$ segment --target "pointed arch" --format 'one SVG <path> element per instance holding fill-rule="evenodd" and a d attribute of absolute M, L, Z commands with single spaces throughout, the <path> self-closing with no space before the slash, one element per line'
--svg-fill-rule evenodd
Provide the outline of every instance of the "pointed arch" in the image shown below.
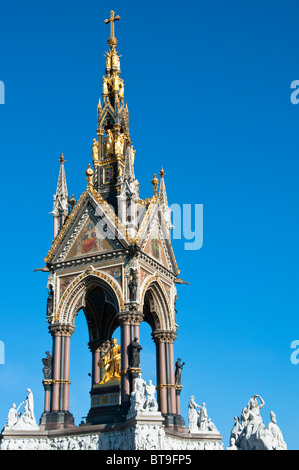
<path fill-rule="evenodd" d="M 118 325 L 116 319 L 116 314 L 125 307 L 120 289 L 114 280 L 110 275 L 95 271 L 87 270 L 79 276 L 68 286 L 61 299 L 55 315 L 55 321 L 64 324 L 74 325 L 75 319 L 79 311 L 83 309 L 87 322 L 91 341 L 97 339 L 104 337 L 109 338 L 110 335 Z"/>
<path fill-rule="evenodd" d="M 145 282 L 142 290 L 140 303 L 144 312 L 144 318 L 146 322 L 148 322 L 154 331 L 159 330 L 175 330 L 175 324 L 168 298 L 163 285 L 157 276 L 150 276 Z"/>

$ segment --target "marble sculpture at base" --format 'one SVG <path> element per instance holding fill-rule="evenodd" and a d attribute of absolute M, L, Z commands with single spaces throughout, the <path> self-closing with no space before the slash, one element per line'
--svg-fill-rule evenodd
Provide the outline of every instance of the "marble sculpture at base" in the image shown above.
<path fill-rule="evenodd" d="M 129 411 L 126 422 L 118 425 L 113 425 L 113 429 L 109 430 L 106 425 L 82 425 L 64 431 L 63 436 L 61 432 L 41 430 L 35 423 L 31 423 L 26 427 L 17 426 L 17 422 L 22 422 L 22 414 L 13 425 L 10 417 L 16 414 L 10 410 L 7 423 L 2 432 L 2 439 L 0 439 L 0 450 L 137 450 L 223 450 L 222 437 L 217 430 L 208 428 L 204 430 L 191 434 L 189 429 L 181 433 L 172 432 L 164 426 L 164 418 L 159 410 L 155 396 L 155 387 L 150 379 L 148 384 L 143 380 L 140 373 L 134 382 L 134 390 L 131 394 Z M 33 396 L 30 390 L 30 410 L 33 410 Z"/>
<path fill-rule="evenodd" d="M 0 450 L 146 450 L 223 450 L 222 437 L 216 427 L 208 416 L 205 403 L 200 406 L 195 403 L 194 396 L 190 397 L 188 411 L 189 429 L 179 434 L 171 431 L 164 426 L 164 418 L 159 411 L 155 395 L 155 387 L 150 380 L 148 385 L 139 374 L 134 383 L 134 390 L 131 394 L 130 401 L 130 407 L 126 422 L 115 425 L 109 430 L 106 425 L 90 426 L 82 424 L 78 427 L 71 428 L 63 433 L 55 431 L 46 431 L 39 428 L 35 421 L 33 410 L 33 395 L 31 390 L 27 388 L 27 396 L 25 400 L 17 409 L 14 403 L 8 413 L 7 424 L 3 429 L 0 441 Z M 287 447 L 277 421 L 275 413 L 271 411 L 270 416 L 271 420 L 267 428 L 264 424 L 260 412 L 266 402 L 258 395 L 254 395 L 249 401 L 248 405 L 242 411 L 241 418 L 235 417 L 227 450 L 286 450 Z M 18 413 L 18 409 L 24 403 L 24 414 Z M 197 413 L 196 408 L 201 408 Z"/>
<path fill-rule="evenodd" d="M 287 446 L 285 442 L 281 431 L 277 424 L 276 414 L 272 411 L 270 413 L 270 418 L 271 420 L 267 429 L 261 416 L 260 411 L 264 406 L 265 404 L 264 400 L 258 395 L 254 395 L 249 401 L 247 407 L 243 408 L 241 418 L 235 417 L 234 420 L 234 425 L 231 432 L 230 441 L 230 445 L 226 450 L 287 450 Z"/>

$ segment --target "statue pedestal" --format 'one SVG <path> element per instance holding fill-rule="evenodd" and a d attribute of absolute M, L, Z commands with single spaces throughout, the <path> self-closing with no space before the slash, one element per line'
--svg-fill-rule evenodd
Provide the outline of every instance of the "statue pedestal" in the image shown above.
<path fill-rule="evenodd" d="M 130 411 L 127 415 L 127 422 L 130 426 L 135 424 L 139 424 L 141 425 L 150 423 L 154 425 L 160 425 L 164 424 L 165 419 L 159 411 L 155 412 L 151 412 L 145 411 L 146 412 L 135 411 L 134 413 L 130 413 Z"/>
<path fill-rule="evenodd" d="M 111 381 L 105 384 L 100 384 L 94 385 L 90 392 L 91 400 L 91 407 L 86 419 L 86 424 L 99 424 L 115 422 L 115 419 L 119 419 L 119 414 L 121 399 L 121 388 L 120 381 L 119 380 L 115 381 Z"/>
<path fill-rule="evenodd" d="M 53 411 L 49 412 L 44 412 L 40 419 L 40 424 L 39 428 L 42 430 L 63 429 L 75 427 L 73 415 L 68 411 Z"/>
<path fill-rule="evenodd" d="M 165 426 L 169 428 L 173 428 L 174 430 L 179 431 L 186 432 L 186 426 L 184 418 L 180 415 L 174 414 L 163 414 L 163 416 L 165 419 Z"/>
<path fill-rule="evenodd" d="M 147 412 L 149 411 L 141 412 L 139 411 L 132 414 L 128 414 L 126 422 L 127 427 L 132 430 L 132 447 L 137 450 L 161 450 L 165 448 L 165 441 L 164 418 L 160 412 Z"/>

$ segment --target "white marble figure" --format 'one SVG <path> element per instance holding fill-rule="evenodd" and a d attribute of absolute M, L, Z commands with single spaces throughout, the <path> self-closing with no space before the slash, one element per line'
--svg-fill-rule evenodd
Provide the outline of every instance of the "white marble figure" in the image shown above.
<path fill-rule="evenodd" d="M 197 433 L 198 431 L 197 423 L 198 419 L 196 408 L 200 408 L 200 406 L 199 405 L 195 403 L 194 398 L 196 397 L 192 396 L 191 395 L 188 407 L 188 413 L 189 429 L 191 433 Z"/>
<path fill-rule="evenodd" d="M 132 393 L 131 392 L 130 403 L 130 408 L 128 413 L 128 417 L 139 412 L 143 412 L 145 410 L 146 396 L 146 382 L 141 378 L 141 374 L 139 373 L 137 378 L 134 381 L 134 389 Z"/>
<path fill-rule="evenodd" d="M 16 423 L 18 419 L 18 409 L 19 409 L 21 405 L 17 408 L 15 403 L 13 403 L 11 408 L 9 411 L 7 419 L 6 429 L 9 428 L 13 427 Z"/>
<path fill-rule="evenodd" d="M 213 422 L 212 423 L 211 418 L 208 418 L 207 425 L 207 430 L 208 432 L 219 433 L 218 429 L 217 428 Z"/>
<path fill-rule="evenodd" d="M 157 412 L 158 410 L 158 405 L 155 398 L 155 386 L 153 385 L 151 380 L 149 380 L 148 386 L 147 384 L 145 388 L 146 394 L 146 400 L 147 398 L 146 405 L 146 410 L 150 412 Z"/>
<path fill-rule="evenodd" d="M 199 431 L 201 431 L 206 432 L 207 430 L 208 415 L 207 412 L 206 405 L 207 404 L 203 403 L 198 412 L 198 427 Z"/>
<path fill-rule="evenodd" d="M 237 416 L 235 416 L 234 419 L 234 425 L 231 431 L 231 438 L 235 439 L 234 440 L 234 443 L 238 438 L 239 436 L 242 431 L 242 427 Z"/>
<path fill-rule="evenodd" d="M 271 421 L 268 425 L 268 429 L 271 431 L 273 438 L 273 448 L 276 450 L 287 450 L 287 446 L 285 442 L 281 431 L 277 424 L 277 419 L 275 414 L 272 410 L 270 413 L 270 417 Z"/>
<path fill-rule="evenodd" d="M 230 439 L 230 446 L 225 449 L 228 450 L 239 450 L 237 446 L 235 444 L 236 440 L 235 438 L 231 436 Z"/>
<path fill-rule="evenodd" d="M 228 449 L 234 448 L 235 446 L 240 450 L 286 450 L 287 447 L 285 443 L 280 429 L 277 425 L 276 415 L 272 411 L 270 414 L 271 421 L 266 429 L 266 427 L 261 416 L 260 411 L 264 406 L 265 404 L 264 400 L 258 395 L 254 395 L 248 402 L 247 408 L 243 408 L 241 418 L 241 424 L 236 416 L 234 419 L 235 423 L 232 429 L 230 440 L 231 443 Z"/>

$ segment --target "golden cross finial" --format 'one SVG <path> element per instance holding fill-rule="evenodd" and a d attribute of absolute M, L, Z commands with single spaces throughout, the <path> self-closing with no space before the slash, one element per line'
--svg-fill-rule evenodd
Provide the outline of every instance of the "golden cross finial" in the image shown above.
<path fill-rule="evenodd" d="M 66 160 L 65 161 L 64 155 L 62 152 L 61 155 L 59 159 L 60 163 L 63 164 L 64 164 Z"/>
<path fill-rule="evenodd" d="M 110 37 L 114 37 L 114 22 L 121 19 L 119 15 L 115 16 L 114 17 L 115 13 L 112 9 L 110 12 L 110 18 L 103 21 L 107 24 L 111 23 L 110 24 L 111 28 L 111 32 Z"/>

